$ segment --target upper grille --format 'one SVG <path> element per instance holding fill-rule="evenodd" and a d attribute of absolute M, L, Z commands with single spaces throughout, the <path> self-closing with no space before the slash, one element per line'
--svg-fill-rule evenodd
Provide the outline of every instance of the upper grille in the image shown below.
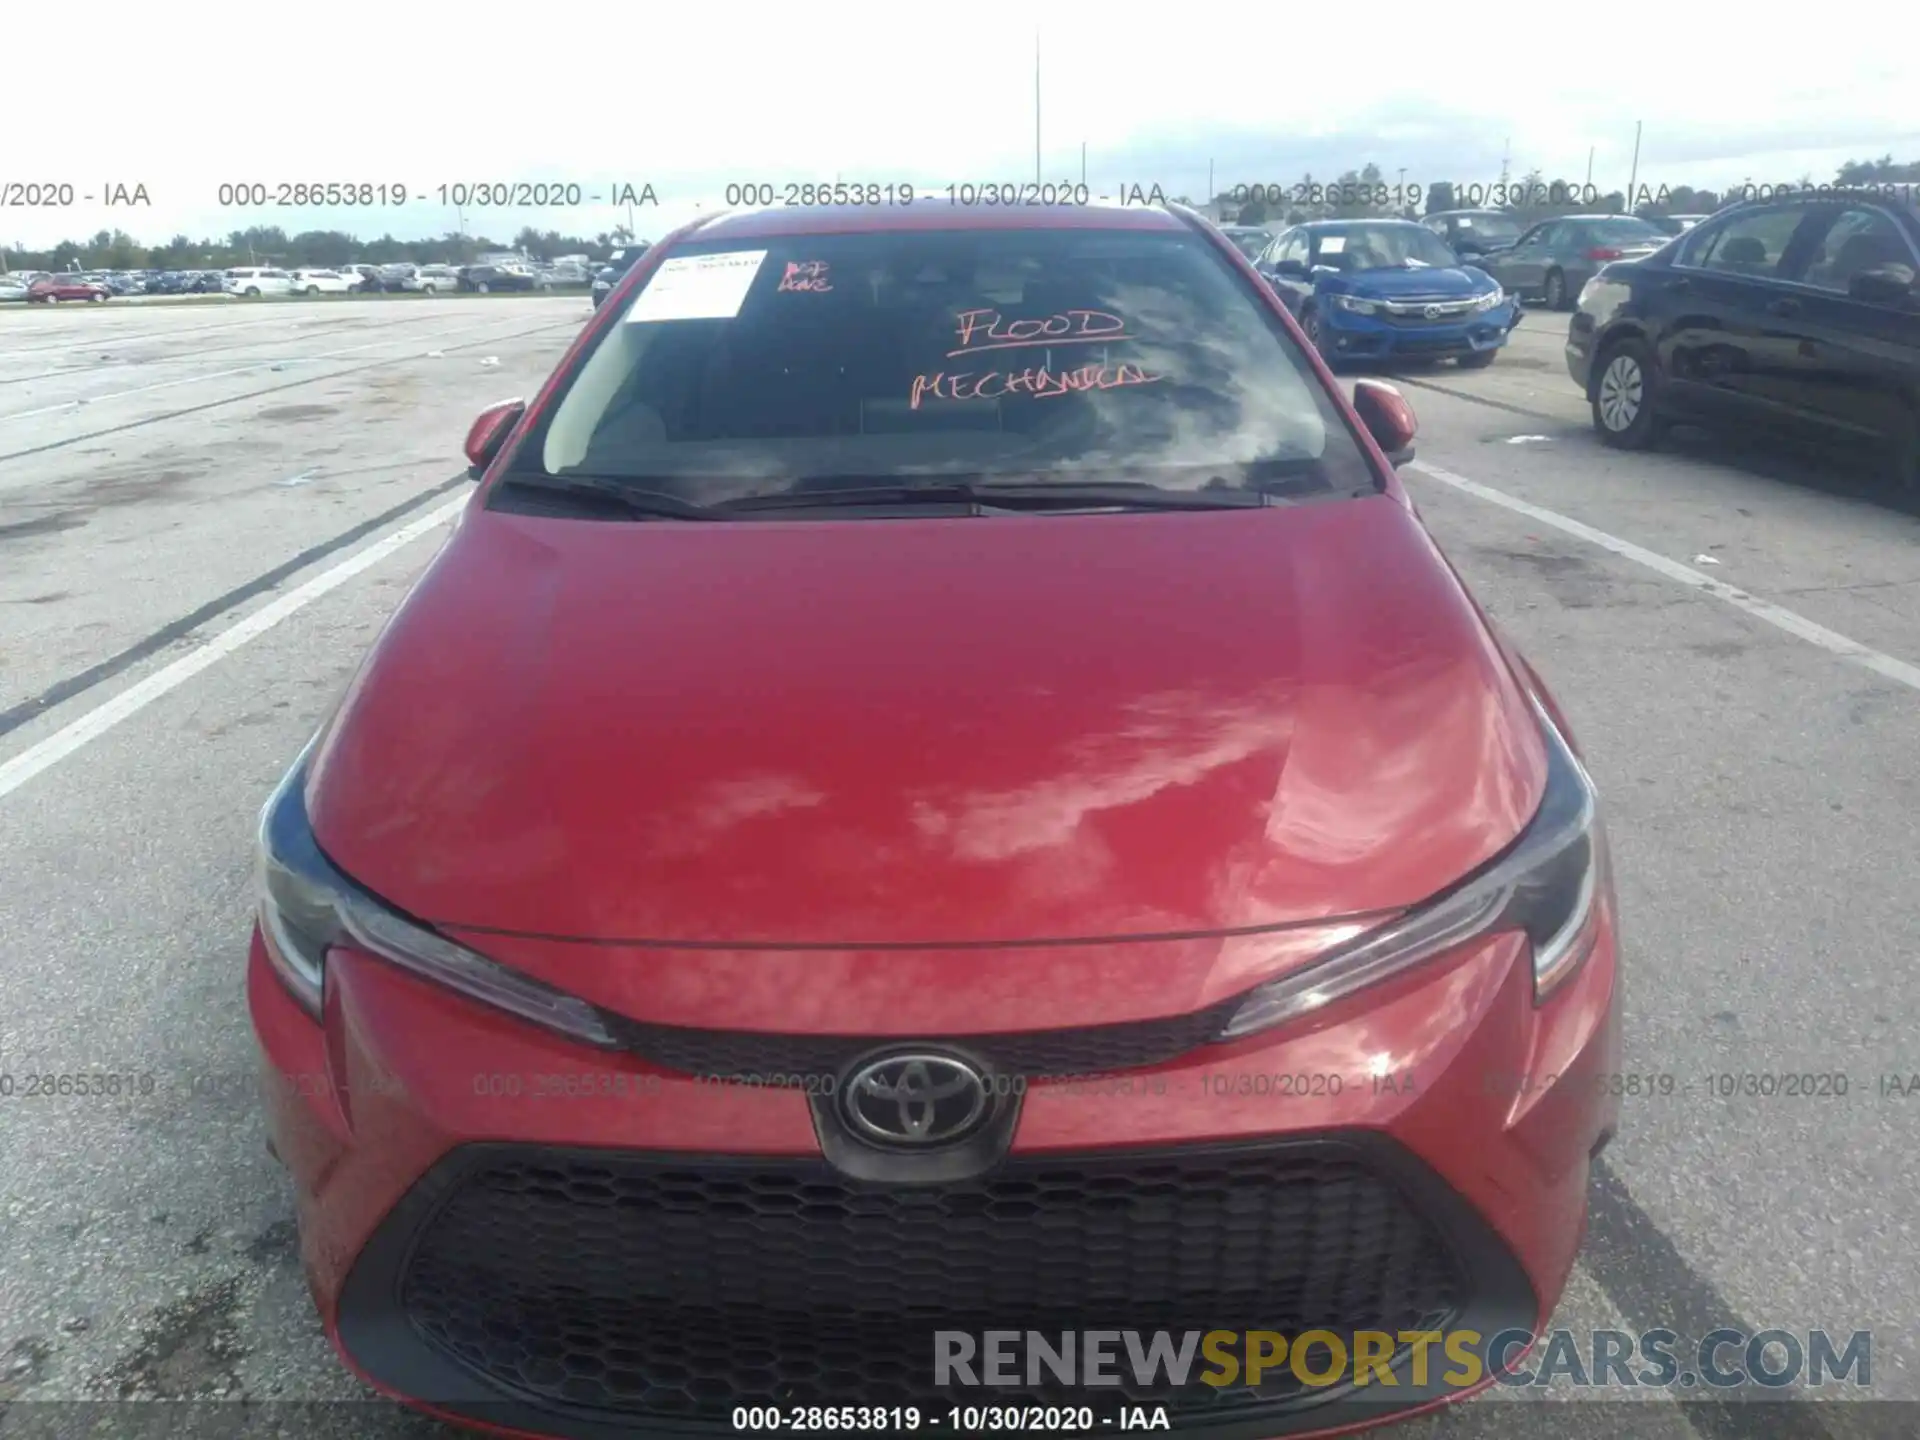
<path fill-rule="evenodd" d="M 422 1228 L 396 1290 L 414 1331 L 428 1347 L 540 1411 L 723 1428 L 738 1404 L 918 1404 L 927 1414 L 953 1403 L 1058 1403 L 1072 1398 L 1043 1387 L 942 1392 L 932 1389 L 935 1330 L 1039 1330 L 1121 1329 L 1428 1330 L 1452 1323 L 1469 1299 L 1461 1260 L 1396 1183 L 1345 1144 L 1297 1143 L 1275 1148 L 1012 1160 L 974 1182 L 908 1189 L 860 1185 L 816 1161 L 720 1160 L 506 1148 L 466 1168 Z M 1173 1419 L 1244 1416 L 1297 1398 L 1292 1375 L 1266 1375 L 1257 1389 L 1119 1387 L 1130 1403 L 1166 1404 Z"/>
<path fill-rule="evenodd" d="M 1158 1065 L 1215 1040 L 1243 997 L 1236 997 L 1203 1010 L 1167 1018 L 1080 1028 L 979 1035 L 828 1036 L 710 1030 L 642 1023 L 603 1013 L 602 1020 L 624 1048 L 666 1068 L 704 1075 L 766 1075 L 839 1076 L 857 1058 L 880 1047 L 914 1043 L 948 1044 L 973 1052 L 1000 1074 L 1034 1077 L 1083 1075 Z"/>

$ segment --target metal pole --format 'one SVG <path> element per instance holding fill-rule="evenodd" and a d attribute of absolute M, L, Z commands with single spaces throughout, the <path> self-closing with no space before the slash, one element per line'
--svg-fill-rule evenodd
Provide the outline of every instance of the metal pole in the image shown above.
<path fill-rule="evenodd" d="M 1637 180 L 1637 169 L 1643 122 L 1636 121 L 1636 134 L 1630 179 L 1626 200 L 1626 213 L 1633 214 L 1635 209 L 1634 191 Z"/>
<path fill-rule="evenodd" d="M 1036 30 L 1035 49 L 1035 150 L 1036 184 L 1042 183 L 1041 76 L 1040 35 Z"/>
<path fill-rule="evenodd" d="M 1586 177 L 1586 185 L 1591 188 L 1593 164 L 1595 153 L 1595 147 L 1590 146 L 1588 163 Z"/>
<path fill-rule="evenodd" d="M 1215 187 L 1215 173 L 1214 162 L 1211 158 L 1209 162 L 1206 204 L 1210 210 L 1213 206 L 1216 198 Z"/>
<path fill-rule="evenodd" d="M 1087 143 L 1083 140 L 1081 151 L 1081 183 L 1083 187 L 1087 184 Z"/>

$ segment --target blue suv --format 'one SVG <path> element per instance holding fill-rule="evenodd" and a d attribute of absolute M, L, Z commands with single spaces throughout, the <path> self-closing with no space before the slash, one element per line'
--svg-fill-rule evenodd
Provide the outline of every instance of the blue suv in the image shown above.
<path fill-rule="evenodd" d="M 1467 265 L 1432 231 L 1412 221 L 1385 219 L 1313 221 L 1285 229 L 1257 259 L 1255 264 L 1328 361 L 1456 358 L 1464 368 L 1490 365 L 1523 314 L 1518 300 L 1484 271 Z"/>

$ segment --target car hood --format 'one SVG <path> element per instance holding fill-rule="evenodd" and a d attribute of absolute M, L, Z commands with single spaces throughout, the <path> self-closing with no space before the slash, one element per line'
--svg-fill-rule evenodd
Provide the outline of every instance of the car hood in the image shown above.
<path fill-rule="evenodd" d="M 1360 297 L 1390 299 L 1415 298 L 1467 298 L 1488 288 L 1488 280 L 1462 267 L 1428 267 L 1415 269 L 1374 270 L 1329 277 L 1322 286 L 1328 293 L 1344 293 Z"/>
<path fill-rule="evenodd" d="M 1472 604 L 1404 504 L 1382 496 L 1252 512 L 704 525 L 535 518 L 474 508 L 407 600 L 351 686 L 310 765 L 307 800 L 318 843 L 343 870 L 408 914 L 459 930 L 672 946 L 910 948 L 1217 934 L 1400 909 L 1432 895 L 1509 844 L 1537 806 L 1545 752 L 1531 709 Z"/>

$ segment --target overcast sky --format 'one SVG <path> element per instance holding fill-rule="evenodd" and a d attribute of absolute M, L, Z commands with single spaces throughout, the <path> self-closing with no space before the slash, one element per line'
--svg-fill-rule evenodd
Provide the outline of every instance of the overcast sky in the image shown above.
<path fill-rule="evenodd" d="M 1024 20 L 950 4 L 924 11 L 891 2 L 516 9 L 478 24 L 454 23 L 461 13 L 265 7 L 241 23 L 112 25 L 84 54 L 11 67 L 0 93 L 0 182 L 58 181 L 99 198 L 108 184 L 145 185 L 150 208 L 0 209 L 0 241 L 36 246 L 118 225 L 148 242 L 264 224 L 415 236 L 457 226 L 437 187 L 484 181 L 577 180 L 596 195 L 613 183 L 652 184 L 662 204 L 634 216 L 645 239 L 721 202 L 728 181 L 895 180 L 934 190 L 950 182 L 1034 179 L 1034 43 Z M 1618 190 L 1627 184 L 1637 119 L 1645 122 L 1639 183 L 1708 185 L 1821 178 L 1847 158 L 1920 159 L 1920 84 L 1912 67 L 1920 26 L 1910 0 L 1869 0 L 1848 10 L 1841 29 L 1791 42 L 1776 25 L 1736 25 L 1714 7 L 1600 11 L 1552 6 L 1492 13 L 1455 5 L 1376 3 L 1363 11 L 1188 2 L 1171 8 L 1048 7 L 1041 25 L 1043 178 L 1078 181 L 1083 141 L 1094 193 L 1134 183 L 1201 198 L 1211 159 L 1217 185 L 1324 178 L 1372 160 L 1390 180 L 1494 182 L 1508 142 L 1515 177 L 1533 169 L 1580 182 Z M 419 197 L 400 211 L 222 209 L 222 181 L 398 182 Z M 606 204 L 575 210 L 466 211 L 468 229 L 505 239 L 527 224 L 593 234 L 625 218 Z"/>

